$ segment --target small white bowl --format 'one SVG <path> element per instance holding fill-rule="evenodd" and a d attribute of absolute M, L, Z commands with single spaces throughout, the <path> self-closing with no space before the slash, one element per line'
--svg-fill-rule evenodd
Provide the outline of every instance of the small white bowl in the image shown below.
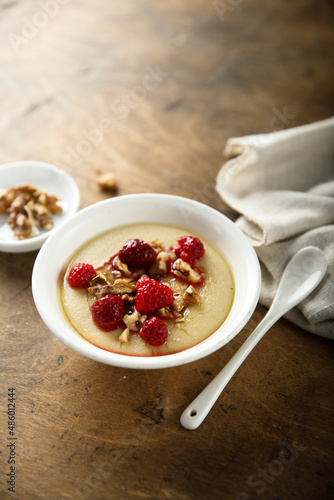
<path fill-rule="evenodd" d="M 57 337 L 68 346 L 87 357 L 106 364 L 127 368 L 144 369 L 173 367 L 197 360 L 212 353 L 230 341 L 245 325 L 254 311 L 259 297 L 261 280 L 260 267 L 255 251 L 245 236 L 232 221 L 219 212 L 205 205 L 190 199 L 170 195 L 156 194 L 139 194 L 122 196 L 97 203 L 78 212 L 59 229 L 53 232 L 40 251 L 35 262 L 32 278 L 32 291 L 36 306 L 44 322 Z M 203 236 L 224 254 L 232 270 L 235 282 L 235 296 L 232 308 L 227 318 L 218 330 L 205 340 L 191 348 L 173 354 L 151 357 L 131 356 L 109 352 L 91 344 L 76 332 L 64 315 L 59 296 L 59 277 L 69 259 L 81 245 L 102 233 L 115 227 L 140 222 L 152 222 L 179 226 Z"/>
<path fill-rule="evenodd" d="M 62 212 L 52 216 L 54 226 L 51 230 L 42 232 L 41 234 L 25 240 L 19 240 L 14 237 L 14 234 L 6 222 L 7 215 L 0 216 L 0 251 L 5 252 L 19 253 L 32 251 L 39 249 L 52 232 L 61 225 L 78 210 L 80 199 L 78 187 L 72 177 L 59 168 L 53 165 L 36 161 L 20 161 L 0 165 L 0 188 L 4 189 L 21 184 L 28 183 L 42 191 L 47 191 L 48 194 L 57 196 L 60 200 L 59 204 L 62 208 Z"/>

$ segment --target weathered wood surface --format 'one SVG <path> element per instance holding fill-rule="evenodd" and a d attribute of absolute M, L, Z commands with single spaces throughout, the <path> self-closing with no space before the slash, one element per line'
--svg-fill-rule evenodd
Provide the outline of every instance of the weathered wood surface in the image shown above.
<path fill-rule="evenodd" d="M 80 187 L 83 207 L 107 197 L 96 186 L 96 168 L 116 173 L 120 194 L 147 192 L 173 193 L 200 200 L 233 217 L 214 192 L 215 175 L 224 160 L 222 151 L 228 137 L 291 127 L 328 117 L 334 112 L 333 61 L 333 3 L 310 0 L 263 2 L 258 0 L 182 1 L 155 2 L 151 0 L 83 0 L 15 1 L 0 1 L 0 76 L 1 102 L 0 125 L 0 162 L 32 158 L 56 164 L 72 174 Z M 36 252 L 22 255 L 0 254 L 0 287 L 1 369 L 0 400 L 1 440 L 0 447 L 1 499 L 37 500 L 118 499 L 190 500 L 197 499 L 329 499 L 333 474 L 333 343 L 300 330 L 282 319 L 254 350 L 224 392 L 202 426 L 197 431 L 187 431 L 180 426 L 179 417 L 185 407 L 225 364 L 266 312 L 259 306 L 246 328 L 221 351 L 190 365 L 159 371 L 130 371 L 98 364 L 79 355 L 60 343 L 44 326 L 34 306 L 29 283 Z M 8 491 L 7 388 L 15 387 L 17 398 L 16 492 Z"/>

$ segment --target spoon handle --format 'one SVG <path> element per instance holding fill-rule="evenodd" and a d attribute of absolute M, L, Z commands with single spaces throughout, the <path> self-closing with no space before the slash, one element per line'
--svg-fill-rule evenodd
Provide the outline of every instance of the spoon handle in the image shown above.
<path fill-rule="evenodd" d="M 248 355 L 268 330 L 285 312 L 280 312 L 271 314 L 270 310 L 256 328 L 231 359 L 212 381 L 208 385 L 192 402 L 183 412 L 180 420 L 183 427 L 192 430 L 196 429 L 203 421 L 220 395 L 223 390 L 234 374 Z"/>
<path fill-rule="evenodd" d="M 326 258 L 322 251 L 315 247 L 305 247 L 294 255 L 288 264 L 284 271 L 274 300 L 266 315 L 257 327 L 227 364 L 212 381 L 186 409 L 181 416 L 181 423 L 184 427 L 192 430 L 197 428 L 203 421 L 221 393 L 229 381 L 245 359 L 263 336 L 276 321 L 282 316 L 310 294 L 320 282 L 325 274 L 327 267 Z"/>

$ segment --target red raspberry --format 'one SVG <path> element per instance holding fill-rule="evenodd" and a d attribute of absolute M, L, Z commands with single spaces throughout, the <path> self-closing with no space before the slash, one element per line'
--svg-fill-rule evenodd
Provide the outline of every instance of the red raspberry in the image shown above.
<path fill-rule="evenodd" d="M 148 267 L 155 259 L 156 255 L 155 251 L 149 244 L 144 241 L 140 239 L 129 239 L 122 247 L 119 251 L 119 257 L 122 262 L 126 264 L 131 268 L 135 269 Z"/>
<path fill-rule="evenodd" d="M 153 279 L 146 277 L 138 280 L 136 287 L 137 288 L 136 303 L 136 309 L 142 313 L 152 313 L 157 310 L 161 308 L 167 307 L 173 302 L 174 298 L 173 292 L 167 285 L 160 283 Z"/>
<path fill-rule="evenodd" d="M 140 337 L 146 342 L 152 346 L 160 346 L 164 344 L 168 336 L 168 330 L 166 324 L 160 319 L 156 317 L 153 317 L 145 321 L 139 333 Z"/>
<path fill-rule="evenodd" d="M 125 312 L 125 305 L 122 298 L 120 296 L 112 295 L 106 295 L 106 296 L 94 302 L 91 308 L 91 312 L 95 323 L 99 328 L 106 331 L 110 331 L 115 329 L 120 326 L 124 316 Z"/>
<path fill-rule="evenodd" d="M 68 277 L 68 281 L 69 285 L 73 288 L 77 288 L 79 289 L 88 287 L 90 282 L 96 275 L 95 269 L 92 265 L 84 263 L 76 263 L 71 269 Z"/>
<path fill-rule="evenodd" d="M 205 250 L 203 244 L 199 238 L 191 236 L 183 236 L 178 239 L 178 246 L 174 250 L 177 256 L 183 260 L 189 263 L 194 263 L 199 260 L 204 256 Z"/>

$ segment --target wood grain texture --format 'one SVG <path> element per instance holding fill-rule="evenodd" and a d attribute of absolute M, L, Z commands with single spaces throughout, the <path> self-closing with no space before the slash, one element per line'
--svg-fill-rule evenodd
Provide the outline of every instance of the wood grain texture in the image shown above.
<path fill-rule="evenodd" d="M 334 112 L 333 61 L 333 7 L 330 1 L 305 0 L 265 2 L 259 0 L 210 2 L 205 0 L 156 2 L 152 0 L 81 0 L 19 1 L 0 0 L 0 163 L 31 158 L 56 164 L 73 175 L 81 191 L 81 208 L 107 197 L 96 185 L 96 168 L 115 173 L 119 187 L 116 195 L 141 192 L 173 193 L 202 201 L 234 217 L 214 191 L 216 174 L 224 160 L 223 151 L 227 138 L 300 125 L 331 116 Z M 0 321 L 1 335 L 0 414 L 1 426 L 0 461 L 1 499 L 38 500 L 104 500 L 327 499 L 333 489 L 333 343 L 307 333 L 280 319 L 245 362 L 198 431 L 185 431 L 178 422 L 182 411 L 228 361 L 266 312 L 259 306 L 245 329 L 219 352 L 190 365 L 159 371 L 130 371 L 98 364 L 71 351 L 57 340 L 42 323 L 32 300 L 30 281 L 36 252 L 20 255 L 0 254 Z M 17 388 L 17 473 L 15 493 L 7 490 L 7 387 Z"/>

